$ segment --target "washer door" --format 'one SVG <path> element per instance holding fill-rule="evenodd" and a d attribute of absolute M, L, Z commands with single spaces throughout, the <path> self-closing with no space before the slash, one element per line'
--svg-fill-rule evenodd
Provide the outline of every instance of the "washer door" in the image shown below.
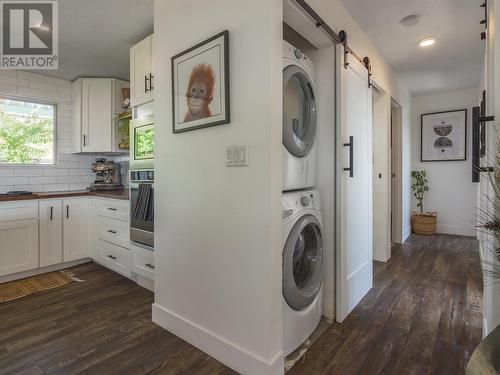
<path fill-rule="evenodd" d="M 284 69 L 283 74 L 283 143 L 287 150 L 293 155 L 300 158 L 306 156 L 313 145 L 316 131 L 316 106 L 313 87 L 305 71 L 299 67 L 294 65 L 290 65 Z"/>
<path fill-rule="evenodd" d="M 323 262 L 323 244 L 319 222 L 313 215 L 305 215 L 296 222 L 289 235 L 283 251 L 283 296 L 290 307 L 296 310 L 304 309 L 312 303 L 319 292 L 322 284 Z"/>

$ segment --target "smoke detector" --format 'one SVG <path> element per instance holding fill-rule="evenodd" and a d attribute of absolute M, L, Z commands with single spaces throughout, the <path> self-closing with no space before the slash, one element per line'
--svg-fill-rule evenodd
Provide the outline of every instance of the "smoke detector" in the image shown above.
<path fill-rule="evenodd" d="M 416 14 L 411 14 L 401 19 L 400 23 L 404 26 L 406 27 L 410 27 L 415 25 L 419 23 L 421 16 Z"/>

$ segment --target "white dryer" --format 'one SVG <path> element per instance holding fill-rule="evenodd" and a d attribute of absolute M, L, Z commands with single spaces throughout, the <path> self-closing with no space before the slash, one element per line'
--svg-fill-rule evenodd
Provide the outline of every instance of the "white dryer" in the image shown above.
<path fill-rule="evenodd" d="M 322 315 L 323 261 L 322 223 L 319 191 L 314 190 L 283 194 L 282 200 L 283 212 L 283 230 L 282 277 L 283 312 L 283 342 L 285 355 L 289 354 L 302 344 L 314 331 L 320 321 Z"/>
<path fill-rule="evenodd" d="M 283 40 L 283 129 L 282 134 L 283 142 L 283 191 L 298 190 L 316 186 L 316 147 L 315 143 L 317 110 L 316 106 L 314 80 L 314 68 L 312 62 L 298 49 Z"/>

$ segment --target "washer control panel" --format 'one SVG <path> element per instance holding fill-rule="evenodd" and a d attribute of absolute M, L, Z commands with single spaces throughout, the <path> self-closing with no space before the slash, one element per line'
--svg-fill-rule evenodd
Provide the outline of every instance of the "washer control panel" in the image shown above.
<path fill-rule="evenodd" d="M 283 215 L 282 215 L 284 219 L 306 209 L 319 210 L 321 209 L 320 199 L 320 195 L 319 191 L 315 190 L 307 190 L 305 191 L 287 192 L 283 193 L 282 200 L 282 205 Z"/>

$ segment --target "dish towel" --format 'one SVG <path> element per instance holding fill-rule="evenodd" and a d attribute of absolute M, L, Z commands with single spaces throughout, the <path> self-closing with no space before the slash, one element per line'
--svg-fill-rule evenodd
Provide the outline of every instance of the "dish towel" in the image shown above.
<path fill-rule="evenodd" d="M 152 184 L 138 184 L 138 190 L 137 203 L 135 207 L 132 215 L 134 220 L 147 221 L 154 221 L 154 203 L 153 188 Z"/>

